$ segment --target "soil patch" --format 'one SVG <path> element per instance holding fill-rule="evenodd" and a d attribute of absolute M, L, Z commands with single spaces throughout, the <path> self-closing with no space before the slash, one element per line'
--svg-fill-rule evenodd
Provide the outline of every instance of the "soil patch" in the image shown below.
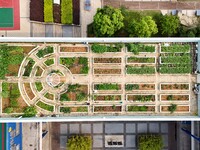
<path fill-rule="evenodd" d="M 94 108 L 94 112 L 121 112 L 122 108 L 121 106 L 117 106 L 113 105 L 114 106 L 95 106 Z"/>
<path fill-rule="evenodd" d="M 161 100 L 164 101 L 175 101 L 173 100 L 178 101 L 189 101 L 189 95 L 161 95 Z"/>
<path fill-rule="evenodd" d="M 44 21 L 44 0 L 31 0 L 30 3 L 30 20 L 42 22 Z"/>
<path fill-rule="evenodd" d="M 18 74 L 18 70 L 19 72 L 20 65 L 14 65 L 10 64 L 9 63 L 8 68 L 9 73 L 5 75 L 8 76 L 17 76 Z"/>
<path fill-rule="evenodd" d="M 95 95 L 94 98 L 95 101 L 120 101 L 121 99 L 121 95 Z"/>
<path fill-rule="evenodd" d="M 38 65 L 36 71 L 36 76 L 41 76 L 43 72 L 43 71 Z"/>
<path fill-rule="evenodd" d="M 77 25 L 80 25 L 80 0 L 73 0 L 73 23 Z"/>
<path fill-rule="evenodd" d="M 35 48 L 35 46 L 22 46 L 23 50 L 23 53 L 28 54 L 31 50 Z"/>
<path fill-rule="evenodd" d="M 87 47 L 61 47 L 60 50 L 60 52 L 87 52 Z"/>
<path fill-rule="evenodd" d="M 175 112 L 189 112 L 189 106 L 177 106 L 177 110 L 176 108 Z M 165 112 L 170 112 L 168 110 L 170 106 L 162 106 L 161 110 Z"/>
<path fill-rule="evenodd" d="M 24 87 L 27 94 L 31 101 L 34 97 L 35 97 L 35 96 L 32 90 L 31 91 L 30 83 L 24 83 Z"/>
<path fill-rule="evenodd" d="M 151 101 L 155 101 L 155 95 L 128 95 L 127 98 L 128 101 L 137 101 L 146 102 Z"/>
<path fill-rule="evenodd" d="M 162 84 L 161 86 L 161 90 L 189 90 L 189 85 L 187 84 Z"/>
<path fill-rule="evenodd" d="M 121 69 L 94 69 L 94 74 L 121 74 Z"/>
<path fill-rule="evenodd" d="M 57 4 L 53 4 L 53 12 L 54 22 L 57 23 L 61 23 L 61 6 Z"/>

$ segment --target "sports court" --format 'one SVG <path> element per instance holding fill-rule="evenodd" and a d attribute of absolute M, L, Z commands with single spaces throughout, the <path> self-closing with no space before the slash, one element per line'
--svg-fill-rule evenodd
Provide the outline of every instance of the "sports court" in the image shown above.
<path fill-rule="evenodd" d="M 19 30 L 20 28 L 20 21 L 19 0 L 0 0 L 0 30 Z"/>
<path fill-rule="evenodd" d="M 6 148 L 6 124 L 4 123 L 0 123 L 0 142 L 1 140 L 0 144 L 0 148 L 1 150 L 5 150 Z"/>

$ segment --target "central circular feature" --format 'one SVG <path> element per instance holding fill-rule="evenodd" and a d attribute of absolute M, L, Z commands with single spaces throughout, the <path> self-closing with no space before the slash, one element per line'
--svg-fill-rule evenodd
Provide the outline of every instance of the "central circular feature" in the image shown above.
<path fill-rule="evenodd" d="M 59 85 L 60 83 L 60 75 L 55 73 L 51 73 L 46 77 L 46 81 L 48 84 L 49 85 L 52 87 L 55 87 Z"/>

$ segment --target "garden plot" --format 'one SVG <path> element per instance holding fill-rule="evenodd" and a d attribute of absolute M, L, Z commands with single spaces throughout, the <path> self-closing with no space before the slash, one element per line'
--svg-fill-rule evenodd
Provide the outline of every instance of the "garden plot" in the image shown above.
<path fill-rule="evenodd" d="M 111 94 L 96 94 L 94 95 L 93 96 L 93 101 L 96 102 L 118 102 L 122 100 L 122 96 L 121 95 Z"/>
<path fill-rule="evenodd" d="M 23 85 L 27 95 L 29 98 L 31 100 L 35 98 L 35 94 L 34 94 L 32 89 L 31 88 L 31 84 L 29 83 L 24 83 Z"/>
<path fill-rule="evenodd" d="M 41 59 L 42 58 L 46 57 L 54 53 L 54 47 L 50 46 L 46 46 L 45 48 L 38 50 L 38 52 L 36 54 L 37 57 Z"/>
<path fill-rule="evenodd" d="M 109 58 L 101 57 L 97 57 L 93 58 L 93 64 L 121 64 L 122 60 L 122 58 L 114 57 L 107 57 Z"/>
<path fill-rule="evenodd" d="M 156 100 L 156 96 L 154 95 L 140 94 L 129 94 L 127 95 L 126 96 L 126 100 L 130 102 L 154 102 Z"/>
<path fill-rule="evenodd" d="M 94 83 L 93 86 L 93 90 L 96 92 L 100 92 L 104 93 L 105 91 L 105 93 L 114 92 L 120 92 L 122 89 L 122 85 L 117 83 Z"/>
<path fill-rule="evenodd" d="M 46 111 L 48 111 L 53 112 L 54 110 L 54 106 L 52 105 L 50 105 L 40 100 L 36 103 L 36 106 Z"/>
<path fill-rule="evenodd" d="M 138 75 L 136 74 L 143 75 L 152 75 L 156 73 L 156 68 L 153 66 L 145 66 L 147 65 L 141 66 L 133 66 L 127 65 L 126 68 L 126 74 L 131 75 Z"/>
<path fill-rule="evenodd" d="M 140 53 L 155 53 L 156 47 L 156 45 L 152 44 L 140 44 L 128 43 L 130 44 L 126 44 L 126 51 L 129 52 L 130 52 L 136 55 Z"/>
<path fill-rule="evenodd" d="M 161 102 L 162 101 L 169 102 L 175 102 L 173 101 L 177 102 L 175 101 L 180 102 L 185 101 L 183 102 L 187 101 L 185 102 L 190 101 L 190 95 L 188 94 L 161 94 L 160 97 Z"/>
<path fill-rule="evenodd" d="M 190 112 L 190 106 L 188 105 L 182 105 L 173 104 L 169 105 L 161 105 L 160 108 L 160 112 L 165 113 L 186 113 Z"/>
<path fill-rule="evenodd" d="M 146 57 L 136 56 L 138 57 L 134 56 L 130 56 L 132 57 L 127 57 L 126 59 L 126 63 L 129 64 L 156 64 L 156 57 Z"/>
<path fill-rule="evenodd" d="M 122 110 L 122 106 L 116 105 L 103 105 L 105 106 L 101 105 L 96 105 L 94 106 L 93 107 L 93 112 L 96 113 L 118 113 L 116 112 L 120 113 Z"/>
<path fill-rule="evenodd" d="M 89 49 L 87 45 L 81 45 L 77 44 L 75 45 L 67 45 L 60 47 L 60 52 L 63 53 L 84 53 L 88 52 L 88 48 Z"/>
<path fill-rule="evenodd" d="M 160 86 L 160 90 L 163 91 L 189 91 L 190 89 L 190 84 L 188 83 L 161 83 Z"/>
<path fill-rule="evenodd" d="M 63 113 L 82 113 L 80 114 L 84 113 L 88 113 L 88 106 L 72 106 L 70 107 L 60 107 L 60 112 Z"/>
<path fill-rule="evenodd" d="M 154 91 L 155 89 L 155 84 L 151 83 L 153 84 L 149 83 L 141 83 L 135 84 L 129 83 L 125 85 L 125 88 L 126 92 L 142 91 Z"/>
<path fill-rule="evenodd" d="M 93 53 L 111 53 L 115 52 L 116 53 L 121 52 L 123 47 L 124 47 L 124 44 L 117 43 L 119 44 L 93 44 L 91 45 L 91 49 Z"/>
<path fill-rule="evenodd" d="M 93 70 L 93 74 L 96 75 L 121 75 L 122 73 L 121 68 L 103 68 L 95 67 Z"/>
<path fill-rule="evenodd" d="M 126 110 L 126 112 L 131 113 L 136 113 L 134 112 L 143 113 L 150 113 L 155 112 L 155 106 L 153 105 L 127 105 Z"/>
<path fill-rule="evenodd" d="M 35 76 L 42 76 L 43 71 L 44 71 L 41 67 L 37 66 L 36 65 L 36 69 Z"/>

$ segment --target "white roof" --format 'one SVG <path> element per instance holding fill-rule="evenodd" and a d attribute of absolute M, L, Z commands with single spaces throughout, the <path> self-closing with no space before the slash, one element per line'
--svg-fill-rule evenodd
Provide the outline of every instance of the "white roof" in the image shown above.
<path fill-rule="evenodd" d="M 54 0 L 55 5 L 56 4 L 60 4 L 60 0 Z"/>

